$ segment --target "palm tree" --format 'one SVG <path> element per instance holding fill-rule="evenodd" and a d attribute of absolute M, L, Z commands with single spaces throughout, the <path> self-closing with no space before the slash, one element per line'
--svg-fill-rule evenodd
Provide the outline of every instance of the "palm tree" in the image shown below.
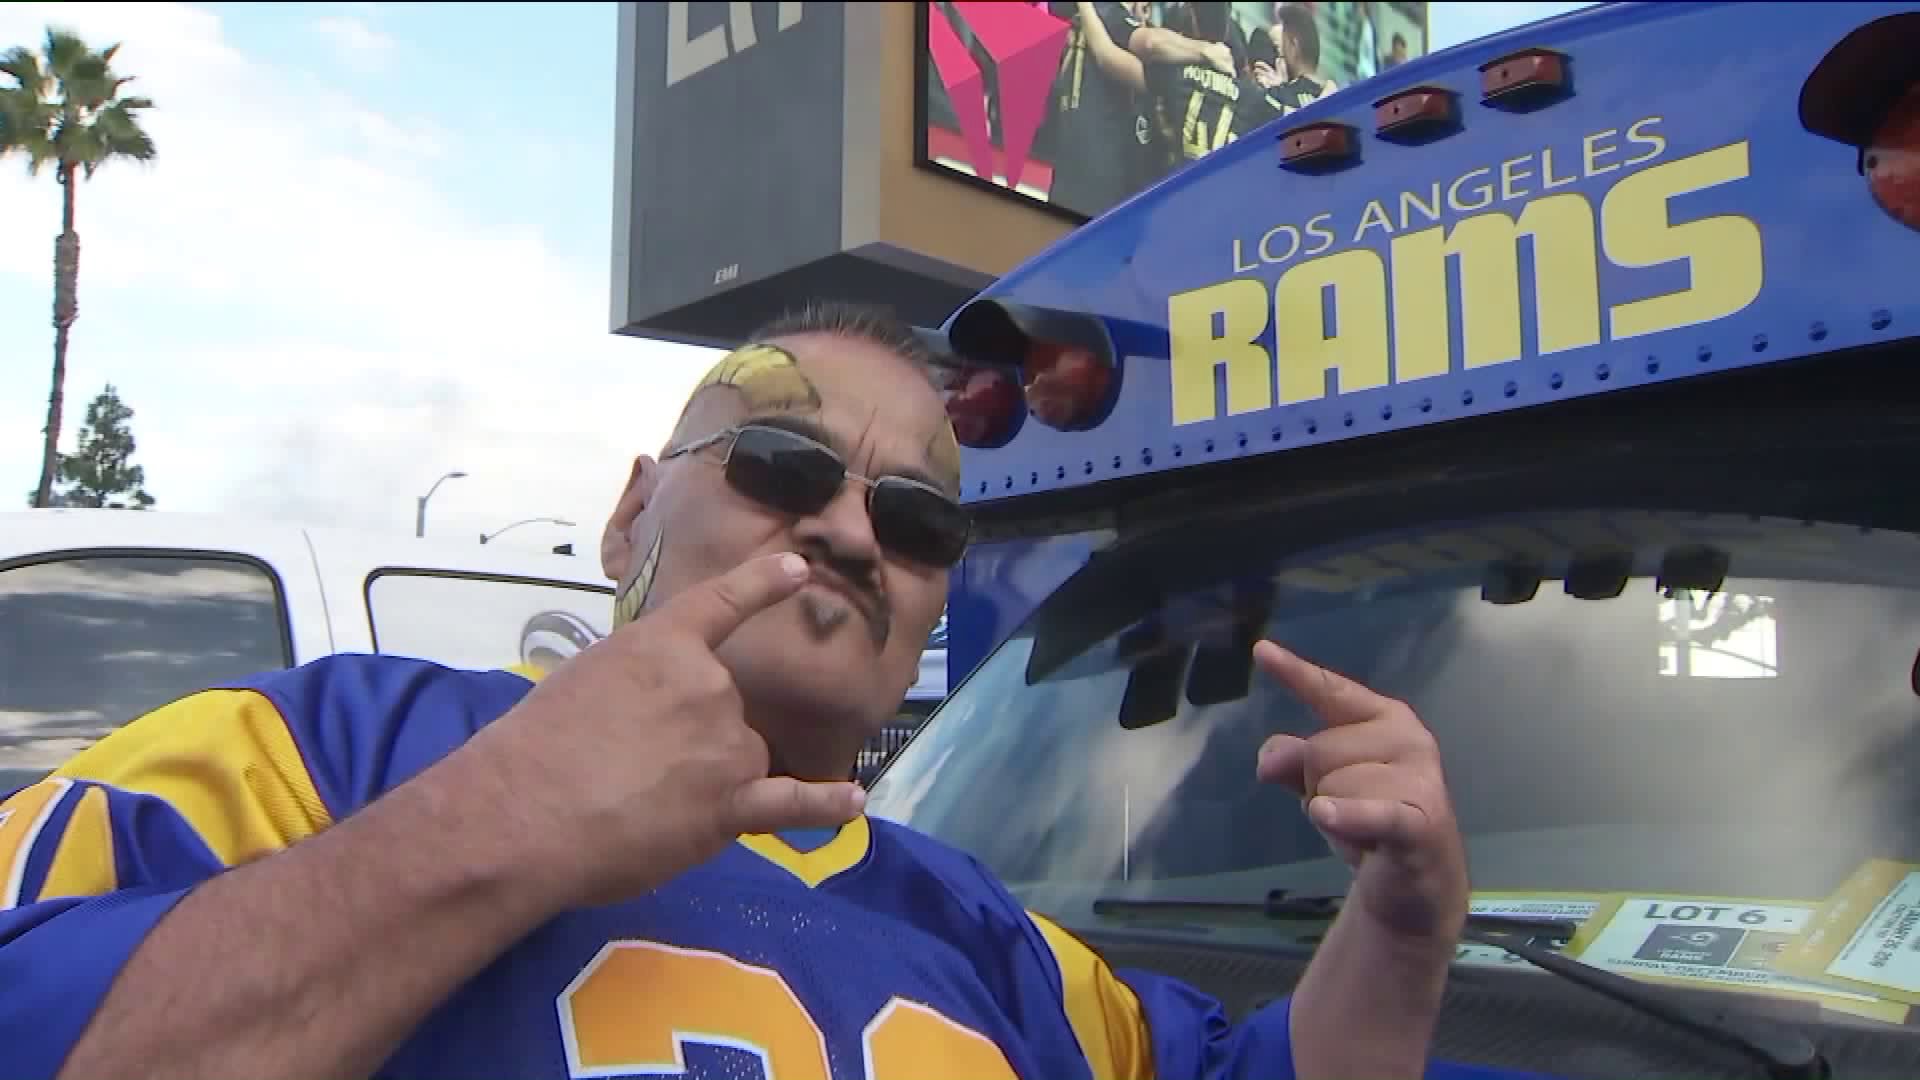
<path fill-rule="evenodd" d="M 24 155 L 29 176 L 50 165 L 63 191 L 62 229 L 55 246 L 54 357 L 41 472 L 33 505 L 48 506 L 57 467 L 69 331 L 77 316 L 78 236 L 74 228 L 78 180 L 89 179 L 107 162 L 117 158 L 146 162 L 155 158 L 155 144 L 140 126 L 138 111 L 154 107 L 149 98 L 120 95 L 132 78 L 118 75 L 111 66 L 119 44 L 96 52 L 74 33 L 49 28 L 41 54 L 16 46 L 0 56 L 0 75 L 10 76 L 15 86 L 0 81 L 0 158 L 15 152 Z"/>

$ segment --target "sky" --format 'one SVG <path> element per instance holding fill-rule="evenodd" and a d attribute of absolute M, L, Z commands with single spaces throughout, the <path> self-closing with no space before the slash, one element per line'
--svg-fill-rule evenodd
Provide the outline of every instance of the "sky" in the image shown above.
<path fill-rule="evenodd" d="M 610 334 L 608 329 L 616 4 L 234 3 L 42 3 L 0 2 L 0 47 L 38 44 L 50 22 L 100 44 L 124 42 L 115 62 L 158 107 L 146 119 L 160 156 L 151 167 L 115 164 L 79 190 L 80 310 L 70 349 L 63 448 L 70 451 L 87 402 L 110 382 L 133 410 L 137 452 L 160 511 L 210 512 L 321 526 L 410 533 L 417 497 L 449 470 L 469 474 L 441 485 L 430 504 L 429 535 L 460 538 L 539 516 L 577 524 L 522 526 L 498 542 L 539 550 L 568 540 L 589 555 L 636 453 L 655 453 L 714 352 Z M 0 502 L 22 506 L 37 477 L 51 355 L 51 260 L 61 191 L 11 161 L 0 163 L 0 469 Z M 1431 3 L 1436 50 L 1583 5 L 1558 3 Z"/>

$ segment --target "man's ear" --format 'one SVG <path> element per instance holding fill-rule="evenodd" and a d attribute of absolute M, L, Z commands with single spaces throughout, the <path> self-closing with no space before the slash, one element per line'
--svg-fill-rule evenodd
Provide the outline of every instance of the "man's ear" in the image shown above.
<path fill-rule="evenodd" d="M 603 571 L 608 578 L 616 583 L 624 581 L 631 567 L 634 551 L 633 526 L 639 515 L 651 501 L 658 484 L 659 467 L 657 462 L 646 454 L 635 458 L 626 484 L 604 528 L 601 543 L 601 558 Z"/>

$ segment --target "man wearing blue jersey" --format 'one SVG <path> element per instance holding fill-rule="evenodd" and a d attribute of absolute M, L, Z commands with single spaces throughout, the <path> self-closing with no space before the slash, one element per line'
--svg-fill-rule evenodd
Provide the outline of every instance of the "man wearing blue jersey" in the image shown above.
<path fill-rule="evenodd" d="M 341 656 L 186 697 L 134 721 L 0 806 L 0 1070 L 10 1080 L 49 1078 L 762 1076 L 788 1080 L 1283 1080 L 1369 1080 L 1479 1071 L 1426 1064 L 1428 1043 L 1467 900 L 1467 871 L 1432 738 L 1411 711 L 1263 642 L 1259 665 L 1308 700 L 1327 727 L 1309 740 L 1276 735 L 1249 773 L 1300 790 L 1309 814 L 1357 868 L 1350 900 L 1294 995 L 1230 1026 L 1216 1003 L 1160 975 L 1115 971 L 1058 926 L 1029 913 L 970 857 L 863 814 L 861 791 L 845 781 L 857 750 L 909 687 L 967 529 L 957 501 L 959 452 L 910 331 L 857 310 L 824 308 L 772 329 L 721 362 L 696 391 L 665 453 L 637 461 L 605 532 L 602 561 L 620 585 L 615 632 L 537 683 L 516 672 L 463 672 L 396 657 Z"/>

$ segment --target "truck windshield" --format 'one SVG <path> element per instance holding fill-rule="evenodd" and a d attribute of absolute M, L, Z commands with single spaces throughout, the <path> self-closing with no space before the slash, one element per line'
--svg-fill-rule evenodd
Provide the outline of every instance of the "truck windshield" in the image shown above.
<path fill-rule="evenodd" d="M 1227 532 L 1266 540 L 1224 542 L 1220 530 L 1190 528 L 1136 556 L 1123 547 L 1094 562 L 985 661 L 877 782 L 870 809 L 978 856 L 1030 906 L 1080 930 L 1110 927 L 1121 917 L 1094 914 L 1099 897 L 1258 902 L 1273 888 L 1300 894 L 1342 894 L 1351 877 L 1287 791 L 1254 782 L 1255 751 L 1270 733 L 1318 730 L 1307 710 L 1245 661 L 1251 642 L 1265 636 L 1412 705 L 1439 738 L 1481 908 L 1587 919 L 1571 950 L 1622 973 L 1817 993 L 1843 1008 L 1877 998 L 1771 971 L 1826 899 L 1871 860 L 1920 863 L 1920 535 L 1818 522 L 1611 507 L 1492 514 L 1344 536 L 1337 545 L 1275 555 L 1288 521 L 1248 516 Z M 1273 942 L 1298 928 L 1183 909 L 1152 932 L 1222 942 Z"/>

